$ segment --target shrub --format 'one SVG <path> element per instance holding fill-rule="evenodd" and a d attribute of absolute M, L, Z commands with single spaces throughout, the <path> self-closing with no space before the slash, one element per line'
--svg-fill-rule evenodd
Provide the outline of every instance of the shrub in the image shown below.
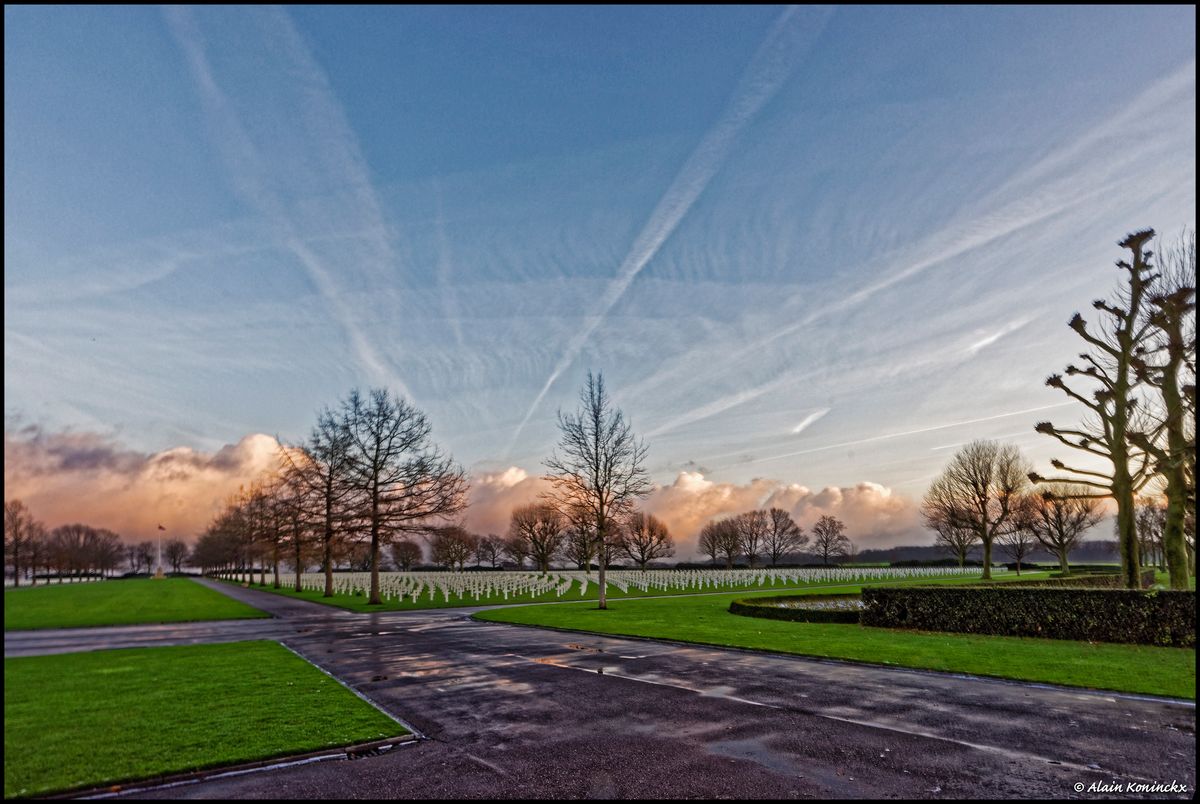
<path fill-rule="evenodd" d="M 823 602 L 860 599 L 857 594 L 819 596 L 803 595 L 751 598 L 733 601 L 728 608 L 731 614 L 777 620 L 817 623 L 858 623 L 860 615 L 859 610 L 788 606 L 778 605 L 783 601 L 791 602 L 796 601 L 815 604 Z"/>
<path fill-rule="evenodd" d="M 1008 585 L 982 587 L 870 587 L 863 590 L 862 624 L 866 626 L 1015 636 L 1188 647 L 1195 647 L 1195 593 L 1190 591 L 1154 591 L 1049 587 L 1012 588 Z"/>

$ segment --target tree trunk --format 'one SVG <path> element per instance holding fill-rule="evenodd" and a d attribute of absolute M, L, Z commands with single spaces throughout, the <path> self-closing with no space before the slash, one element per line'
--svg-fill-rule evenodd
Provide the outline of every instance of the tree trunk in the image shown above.
<path fill-rule="evenodd" d="M 382 604 L 379 583 L 379 525 L 378 496 L 373 494 L 372 507 L 371 547 L 370 564 L 371 568 L 370 591 L 368 604 Z"/>
<path fill-rule="evenodd" d="M 981 580 L 992 580 L 991 569 L 992 534 L 988 532 L 986 525 L 981 534 L 981 540 L 983 544 L 983 570 Z"/>
<path fill-rule="evenodd" d="M 1126 474 L 1126 478 L 1114 479 L 1114 494 L 1118 506 L 1117 523 L 1118 537 L 1122 567 L 1123 584 L 1126 588 L 1135 589 L 1141 588 L 1139 547 L 1134 514 L 1134 495 Z M 1120 475 L 1120 469 L 1118 465 L 1116 473 Z"/>
<path fill-rule="evenodd" d="M 1060 549 L 1058 552 L 1061 573 L 1065 576 L 1070 574 L 1067 553 L 1067 549 Z"/>

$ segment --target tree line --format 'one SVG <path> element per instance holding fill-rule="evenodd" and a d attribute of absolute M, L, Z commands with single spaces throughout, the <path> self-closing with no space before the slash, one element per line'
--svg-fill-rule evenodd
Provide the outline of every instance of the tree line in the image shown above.
<path fill-rule="evenodd" d="M 60 582 L 65 580 L 113 576 L 124 568 L 130 573 L 150 572 L 156 561 L 158 547 L 152 540 L 126 544 L 120 535 L 110 530 L 79 523 L 68 524 L 50 529 L 34 517 L 27 506 L 18 498 L 4 502 L 4 525 L 6 564 L 12 567 L 14 586 L 19 586 L 23 576 L 36 586 L 39 576 L 48 581 L 52 576 Z M 178 538 L 163 542 L 163 560 L 176 572 L 180 571 L 189 554 L 187 544 Z"/>

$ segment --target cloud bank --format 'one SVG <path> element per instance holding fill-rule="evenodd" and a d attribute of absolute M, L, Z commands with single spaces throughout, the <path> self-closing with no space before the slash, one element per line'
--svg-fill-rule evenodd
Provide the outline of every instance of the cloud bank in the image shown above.
<path fill-rule="evenodd" d="M 35 425 L 5 427 L 5 499 L 21 498 L 48 527 L 78 521 L 112 529 L 131 541 L 154 536 L 161 522 L 170 534 L 192 541 L 239 487 L 277 465 L 277 441 L 271 436 L 253 433 L 210 453 L 181 446 L 150 454 L 127 449 L 110 436 L 78 431 L 48 432 Z M 676 541 L 676 558 L 685 559 L 695 555 L 698 532 L 709 521 L 760 507 L 780 507 L 789 511 L 807 529 L 822 515 L 834 515 L 846 522 L 848 535 L 861 548 L 928 542 L 914 501 L 874 482 L 818 489 L 761 477 L 742 484 L 709 480 L 701 471 L 681 471 L 670 484 L 656 485 L 642 507 L 665 521 Z M 475 533 L 506 533 L 512 508 L 535 501 L 551 487 L 543 477 L 513 465 L 501 471 L 473 473 L 464 524 Z"/>
<path fill-rule="evenodd" d="M 6 499 L 21 498 L 39 520 L 51 527 L 76 521 L 111 529 L 130 541 L 154 536 L 160 523 L 167 529 L 167 535 L 191 541 L 206 526 L 230 494 L 262 472 L 276 466 L 277 443 L 273 436 L 250 434 L 209 454 L 181 446 L 152 454 L 127 449 L 111 438 L 90 432 L 47 432 L 34 424 L 17 428 L 6 427 L 4 446 L 4 482 Z"/>
<path fill-rule="evenodd" d="M 921 522 L 917 502 L 875 482 L 862 482 L 850 487 L 830 486 L 818 489 L 767 478 L 757 478 L 745 483 L 714 482 L 697 471 L 682 471 L 671 484 L 657 485 L 643 503 L 644 509 L 665 521 L 676 542 L 676 559 L 685 559 L 695 555 L 698 534 L 707 522 L 756 508 L 777 507 L 787 510 L 806 530 L 823 515 L 833 515 L 845 522 L 852 541 L 861 549 L 931 542 Z M 546 481 L 515 466 L 500 472 L 480 474 L 472 478 L 471 505 L 466 515 L 466 526 L 477 532 L 503 534 L 507 529 L 509 513 L 514 506 L 530 502 L 550 487 Z"/>

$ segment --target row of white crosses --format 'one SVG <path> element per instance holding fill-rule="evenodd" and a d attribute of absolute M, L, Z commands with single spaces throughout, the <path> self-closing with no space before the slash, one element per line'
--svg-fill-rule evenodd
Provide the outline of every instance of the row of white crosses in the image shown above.
<path fill-rule="evenodd" d="M 774 568 L 740 569 L 611 570 L 607 574 L 607 585 L 624 595 L 634 590 L 646 595 L 747 589 L 754 587 L 777 587 L 845 584 L 866 582 L 980 575 L 980 568 Z M 415 605 L 423 601 L 448 603 L 453 599 L 466 602 L 501 602 L 516 598 L 561 598 L 578 585 L 578 597 L 586 597 L 590 585 L 597 584 L 596 575 L 579 570 L 552 570 L 547 573 L 523 571 L 453 572 L 383 572 L 379 573 L 381 594 L 385 599 L 406 600 Z M 365 595 L 370 587 L 370 572 L 335 573 L 333 580 L 334 594 Z M 325 581 L 324 573 L 304 573 L 301 578 L 302 589 L 323 592 Z"/>

